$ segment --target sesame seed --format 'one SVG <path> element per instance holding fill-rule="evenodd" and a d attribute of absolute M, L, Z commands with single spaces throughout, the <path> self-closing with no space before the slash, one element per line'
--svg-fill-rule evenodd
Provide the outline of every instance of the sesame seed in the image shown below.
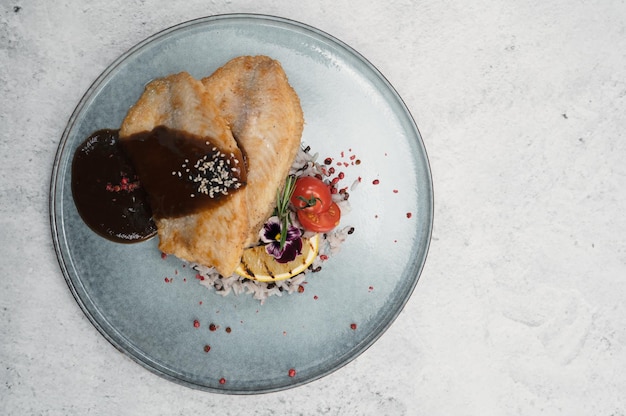
<path fill-rule="evenodd" d="M 213 198 L 220 195 L 227 195 L 231 189 L 237 189 L 242 186 L 235 174 L 239 170 L 230 166 L 234 162 L 235 164 L 239 163 L 238 159 L 234 158 L 234 154 L 230 152 L 231 158 L 213 146 L 213 151 L 201 157 L 194 163 L 192 167 L 186 169 L 188 180 L 195 184 L 197 192 Z"/>

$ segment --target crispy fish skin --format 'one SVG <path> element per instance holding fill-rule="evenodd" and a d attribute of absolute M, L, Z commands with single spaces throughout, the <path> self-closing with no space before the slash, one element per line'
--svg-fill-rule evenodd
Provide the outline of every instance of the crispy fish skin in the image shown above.
<path fill-rule="evenodd" d="M 258 233 L 264 222 L 271 216 L 276 204 L 276 193 L 283 185 L 286 177 L 300 145 L 304 124 L 304 119 L 299 97 L 289 83 L 286 75 L 280 63 L 266 56 L 242 56 L 233 59 L 217 70 L 210 76 L 202 79 L 205 88 L 217 105 L 222 116 L 230 125 L 234 136 L 247 158 L 247 185 L 244 191 L 247 196 L 249 222 L 250 226 L 245 245 L 254 245 L 258 240 Z"/>
<path fill-rule="evenodd" d="M 240 154 L 240 150 L 225 119 L 221 115 L 214 102 L 208 95 L 202 83 L 184 71 L 150 82 L 137 102 L 129 110 L 120 128 L 120 140 L 124 140 L 135 133 L 150 131 L 159 126 L 185 131 L 203 138 L 208 137 L 225 151 Z M 240 261 L 249 230 L 246 194 L 242 191 L 246 187 L 228 196 L 223 202 L 197 213 L 175 218 L 155 218 L 159 239 L 159 249 L 166 254 L 171 254 L 188 261 L 214 267 L 223 276 L 231 276 Z"/>

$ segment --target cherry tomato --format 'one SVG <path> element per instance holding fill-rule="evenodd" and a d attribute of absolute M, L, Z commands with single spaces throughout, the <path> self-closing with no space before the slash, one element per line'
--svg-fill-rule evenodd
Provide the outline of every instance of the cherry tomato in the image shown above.
<path fill-rule="evenodd" d="M 305 210 L 301 210 L 297 211 L 297 217 L 301 224 L 306 230 L 316 232 L 326 232 L 335 228 L 340 223 L 341 212 L 339 207 L 336 203 L 332 202 L 326 211 L 320 213 L 316 213 Z"/>
<path fill-rule="evenodd" d="M 321 180 L 315 177 L 306 176 L 298 179 L 295 184 L 294 191 L 290 199 L 291 202 L 298 212 L 303 211 L 314 213 L 319 213 L 327 211 L 332 202 L 331 193 L 329 187 Z"/>

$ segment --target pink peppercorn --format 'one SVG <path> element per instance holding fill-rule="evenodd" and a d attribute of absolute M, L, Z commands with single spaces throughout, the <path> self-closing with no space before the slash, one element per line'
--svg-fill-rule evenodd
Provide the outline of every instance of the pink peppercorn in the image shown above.
<path fill-rule="evenodd" d="M 288 373 L 289 377 L 295 377 L 296 373 L 296 370 L 292 368 L 290 369 L 289 369 Z"/>

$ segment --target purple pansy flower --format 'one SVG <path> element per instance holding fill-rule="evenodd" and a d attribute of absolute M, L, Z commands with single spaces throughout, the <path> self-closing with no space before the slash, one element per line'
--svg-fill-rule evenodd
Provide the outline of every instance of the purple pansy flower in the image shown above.
<path fill-rule="evenodd" d="M 271 255 L 280 263 L 286 263 L 295 259 L 302 252 L 302 241 L 301 239 L 302 233 L 300 229 L 291 225 L 287 227 L 286 239 L 283 248 L 280 247 L 281 233 L 283 232 L 280 219 L 276 216 L 269 218 L 259 232 L 260 240 L 265 244 L 266 252 Z"/>

